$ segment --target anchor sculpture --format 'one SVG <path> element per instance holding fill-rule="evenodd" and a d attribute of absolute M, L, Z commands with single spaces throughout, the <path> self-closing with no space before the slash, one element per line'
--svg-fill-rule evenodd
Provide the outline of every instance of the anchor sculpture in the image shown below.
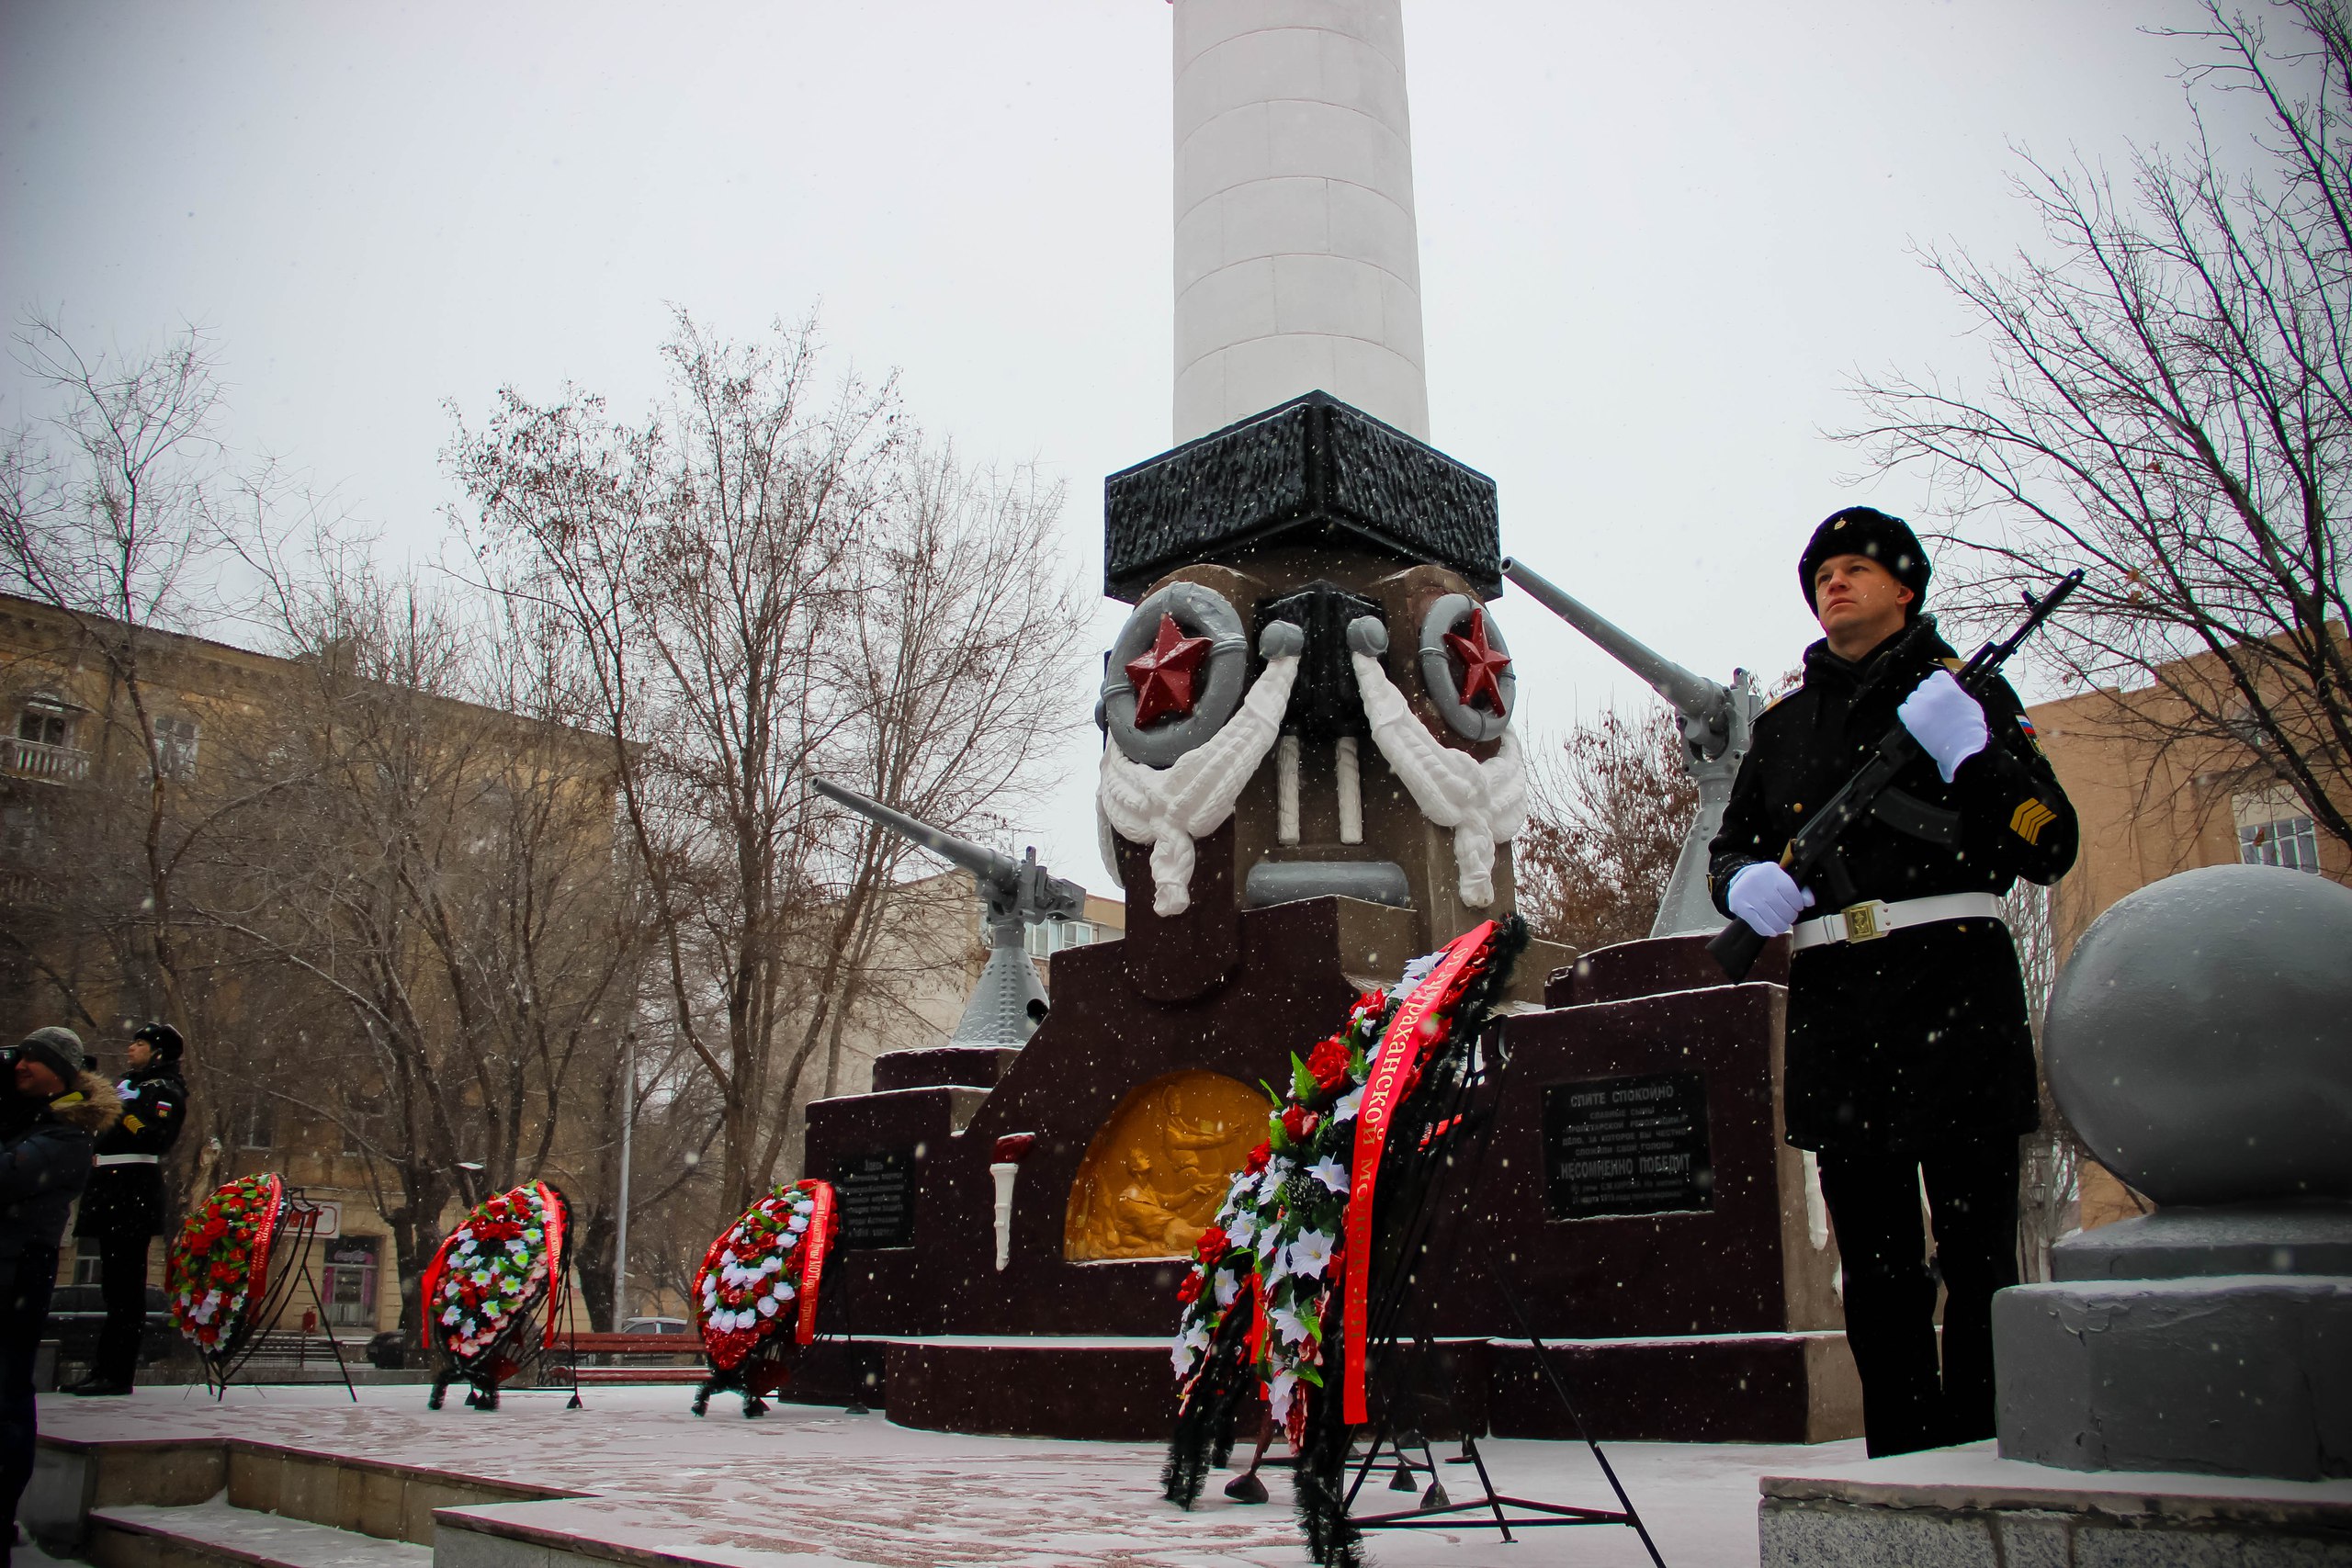
<path fill-rule="evenodd" d="M 1728 686 L 1697 675 L 1658 654 L 1515 558 L 1503 559 L 1503 576 L 1561 617 L 1650 685 L 1677 711 L 1682 734 L 1685 770 L 1699 786 L 1700 804 L 1679 854 L 1650 933 L 1655 937 L 1713 931 L 1723 923 L 1706 887 L 1708 847 L 1720 827 L 1734 781 L 1748 748 L 1751 723 L 1763 705 L 1748 671 L 1736 668 Z"/>
<path fill-rule="evenodd" d="M 1025 950 L 1025 927 L 1041 920 L 1071 919 L 1082 914 L 1085 892 L 1079 884 L 1052 876 L 1036 860 L 1034 846 L 1020 862 L 937 829 L 846 788 L 817 778 L 814 790 L 974 874 L 989 935 L 990 953 L 948 1043 L 956 1045 L 1023 1046 L 1046 1013 L 1046 995 Z"/>

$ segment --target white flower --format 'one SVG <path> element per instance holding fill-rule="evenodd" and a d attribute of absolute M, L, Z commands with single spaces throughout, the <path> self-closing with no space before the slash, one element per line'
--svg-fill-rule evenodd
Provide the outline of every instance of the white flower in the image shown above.
<path fill-rule="evenodd" d="M 1240 1286 L 1239 1276 L 1230 1271 L 1223 1271 L 1218 1274 L 1215 1289 L 1216 1303 L 1221 1308 L 1229 1307 L 1238 1296 Z"/>
<path fill-rule="evenodd" d="M 1225 1221 L 1224 1225 L 1228 1243 L 1234 1248 L 1248 1248 L 1257 1235 L 1257 1222 L 1254 1214 L 1246 1209 L 1234 1213 Z"/>
<path fill-rule="evenodd" d="M 789 1302 L 796 1296 L 797 1292 L 794 1286 L 786 1281 L 779 1280 L 775 1290 L 775 1297 L 780 1302 Z"/>
<path fill-rule="evenodd" d="M 1294 1162 L 1279 1156 L 1271 1159 L 1261 1179 L 1264 1193 L 1270 1197 L 1277 1192 L 1295 1168 Z"/>
<path fill-rule="evenodd" d="M 1272 1382 L 1269 1391 L 1269 1407 L 1274 1424 L 1279 1427 L 1285 1423 L 1298 1381 L 1295 1372 L 1285 1370 L 1277 1374 Z"/>
<path fill-rule="evenodd" d="M 1334 1238 L 1317 1232 L 1306 1232 L 1288 1248 L 1287 1258 L 1291 1270 L 1299 1275 L 1310 1278 L 1321 1278 L 1331 1256 L 1335 1243 Z"/>
<path fill-rule="evenodd" d="M 445 1310 L 440 1320 L 446 1325 L 453 1325 L 458 1321 L 459 1314 L 459 1309 L 454 1305 Z"/>
<path fill-rule="evenodd" d="M 763 1296 L 758 1300 L 757 1309 L 759 1315 L 772 1317 L 777 1310 L 775 1299 L 772 1296 Z"/>
<path fill-rule="evenodd" d="M 1310 1168 L 1308 1174 L 1334 1192 L 1345 1192 L 1350 1187 L 1350 1173 L 1335 1160 L 1327 1156 Z"/>
<path fill-rule="evenodd" d="M 730 1248 L 721 1253 L 718 1262 L 722 1269 L 731 1268 L 739 1261 L 736 1253 Z"/>
<path fill-rule="evenodd" d="M 1277 1329 L 1285 1344 L 1300 1344 L 1308 1337 L 1310 1331 L 1308 1325 L 1292 1307 L 1284 1306 L 1276 1309 L 1268 1314 L 1268 1322 Z"/>
<path fill-rule="evenodd" d="M 1335 1122 L 1351 1121 L 1357 1115 L 1367 1086 L 1361 1084 L 1336 1102 L 1329 1112 L 1330 1119 Z"/>
<path fill-rule="evenodd" d="M 796 1213 L 787 1224 L 787 1230 L 795 1234 L 803 1232 L 808 1228 L 808 1221 L 806 1215 Z"/>

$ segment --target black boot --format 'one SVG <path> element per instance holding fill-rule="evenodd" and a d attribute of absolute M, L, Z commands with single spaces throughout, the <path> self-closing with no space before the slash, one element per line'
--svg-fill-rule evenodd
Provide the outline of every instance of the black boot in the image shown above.
<path fill-rule="evenodd" d="M 1263 1483 L 1252 1469 L 1228 1482 L 1224 1488 L 1224 1495 L 1235 1502 L 1244 1504 L 1263 1504 L 1269 1500 L 1269 1494 Z"/>
<path fill-rule="evenodd" d="M 91 1377 L 73 1385 L 64 1392 L 79 1396 L 119 1396 L 130 1394 L 133 1385 L 128 1381 Z"/>

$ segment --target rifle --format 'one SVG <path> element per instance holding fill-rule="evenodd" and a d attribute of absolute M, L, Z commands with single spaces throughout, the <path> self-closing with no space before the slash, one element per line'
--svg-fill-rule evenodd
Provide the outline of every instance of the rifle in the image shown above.
<path fill-rule="evenodd" d="M 1871 815 L 1879 796 L 1905 767 L 1922 753 L 1917 742 L 1898 720 L 1881 739 L 1872 755 L 1789 841 L 1778 862 L 1801 886 L 1835 864 L 1838 841 L 1850 826 Z M 2065 574 L 2039 598 L 2028 592 L 2022 595 L 2029 612 L 2023 623 L 2006 640 L 1986 642 L 1956 676 L 1962 689 L 1982 705 L 2006 660 L 2080 586 L 2085 574 L 2079 568 Z M 1769 939 L 1736 917 L 1708 942 L 1708 950 L 1732 981 L 1744 981 Z M 1932 635 L 1933 620 L 1922 615 L 1907 637 Z"/>

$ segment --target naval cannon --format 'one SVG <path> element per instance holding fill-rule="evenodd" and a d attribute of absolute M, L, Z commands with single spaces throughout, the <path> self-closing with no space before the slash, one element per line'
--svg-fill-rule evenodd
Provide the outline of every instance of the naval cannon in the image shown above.
<path fill-rule="evenodd" d="M 1085 892 L 1080 884 L 1052 876 L 1038 862 L 1033 846 L 1020 862 L 944 831 L 829 781 L 815 779 L 815 791 L 972 874 L 978 886 L 989 940 L 990 953 L 949 1042 L 957 1045 L 1023 1046 L 1046 1010 L 1046 995 L 1026 953 L 1025 927 L 1037 921 L 1069 919 L 1082 913 Z"/>
<path fill-rule="evenodd" d="M 1763 706 L 1749 671 L 1736 669 L 1729 685 L 1702 677 L 1668 660 L 1515 558 L 1504 558 L 1502 575 L 1540 604 L 1555 613 L 1657 692 L 1676 711 L 1682 733 L 1684 769 L 1699 786 L 1699 807 L 1685 838 L 1652 929 L 1653 937 L 1713 931 L 1723 923 L 1706 887 L 1708 847 L 1720 827 L 1735 778 L 1747 750 L 1752 720 Z"/>

